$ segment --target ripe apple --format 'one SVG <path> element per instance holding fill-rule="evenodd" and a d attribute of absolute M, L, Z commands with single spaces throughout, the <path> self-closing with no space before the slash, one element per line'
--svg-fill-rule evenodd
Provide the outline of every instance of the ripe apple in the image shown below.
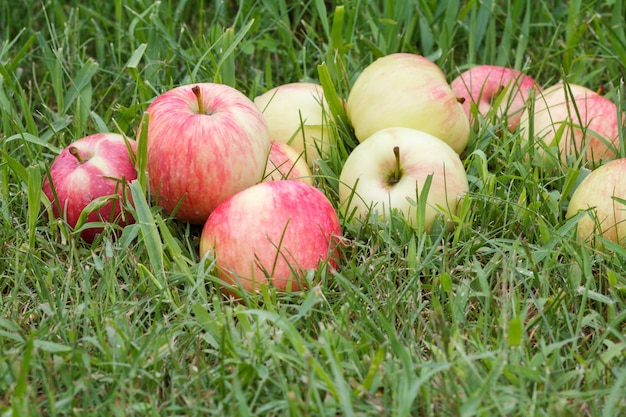
<path fill-rule="evenodd" d="M 396 53 L 378 59 L 364 69 L 358 77 L 350 91 L 346 106 L 347 115 L 354 129 L 357 138 L 361 143 L 378 131 L 388 127 L 405 127 L 420 130 L 437 137 L 447 143 L 459 154 L 466 148 L 470 135 L 469 121 L 441 69 L 433 62 L 422 56 L 408 53 Z"/>
<path fill-rule="evenodd" d="M 90 223 L 95 222 L 112 222 L 122 226 L 133 222 L 133 218 L 123 210 L 123 200 L 126 196 L 125 189 L 127 183 L 135 180 L 137 176 L 134 164 L 134 159 L 129 152 L 136 153 L 136 141 L 114 133 L 100 133 L 81 138 L 67 146 L 53 161 L 50 168 L 50 174 L 43 182 L 43 192 L 52 203 L 52 210 L 55 217 L 64 218 L 71 227 L 75 227 L 83 210 L 96 198 L 113 196 L 105 204 L 88 214 L 86 221 Z M 102 231 L 102 227 L 82 229 L 80 236 L 90 244 Z"/>
<path fill-rule="evenodd" d="M 625 244 L 626 232 L 626 185 L 626 158 L 619 158 L 607 162 L 591 171 L 588 176 L 584 178 L 575 190 L 569 203 L 566 217 L 570 218 L 582 210 L 588 210 L 588 213 L 577 222 L 577 235 L 579 239 L 590 244 L 596 244 L 595 238 L 599 236 L 620 244 Z"/>
<path fill-rule="evenodd" d="M 596 166 L 602 161 L 614 158 L 619 145 L 618 110 L 614 102 L 583 86 L 572 84 L 559 83 L 548 88 L 537 95 L 534 105 L 534 111 L 531 116 L 527 108 L 523 113 L 520 124 L 524 141 L 530 140 L 530 127 L 532 122 L 534 139 L 538 146 L 539 154 L 546 158 L 545 150 L 551 147 L 557 147 L 562 162 L 567 162 L 568 157 L 581 158 L 582 165 Z"/>
<path fill-rule="evenodd" d="M 313 184 L 313 179 L 311 171 L 302 154 L 297 152 L 294 148 L 284 142 L 275 141 L 271 141 L 271 147 L 265 170 L 265 175 L 262 181 L 281 180 L 288 179 L 302 181 L 311 185 Z"/>
<path fill-rule="evenodd" d="M 507 126 L 512 132 L 516 128 L 531 91 L 540 91 L 540 87 L 530 76 L 526 75 L 515 69 L 491 65 L 479 65 L 463 72 L 451 82 L 451 87 L 454 94 L 463 100 L 462 106 L 471 123 L 473 119 L 471 109 L 472 105 L 477 106 L 477 113 L 486 117 L 491 111 L 495 110 L 498 117 L 506 117 Z"/>
<path fill-rule="evenodd" d="M 175 215 L 179 220 L 199 224 L 204 223 L 213 209 L 226 198 L 262 180 L 270 146 L 269 130 L 263 116 L 250 99 L 234 88 L 217 83 L 198 83 L 200 84 L 179 86 L 160 95 L 148 106 L 149 120 L 147 139 L 147 169 L 152 196 L 156 196 L 156 202 L 171 214 L 180 203 Z"/>
<path fill-rule="evenodd" d="M 314 269 L 326 262 L 333 268 L 337 266 L 338 246 L 341 231 L 337 212 L 325 195 L 315 187 L 299 181 L 286 180 L 262 182 L 240 192 L 221 203 L 209 216 L 202 231 L 200 243 L 200 256 L 204 257 L 209 251 L 215 260 L 219 277 L 225 282 L 250 292 L 257 291 L 262 284 L 270 284 L 280 291 L 295 291 L 303 288 L 306 271 Z"/>
<path fill-rule="evenodd" d="M 329 107 L 325 99 L 322 86 L 318 84 L 309 82 L 297 82 L 277 86 L 258 96 L 254 100 L 255 105 L 261 110 L 268 124 L 271 138 L 276 141 L 285 142 L 294 148 L 298 153 L 302 153 L 309 166 L 314 166 L 317 159 L 327 156 L 330 146 L 334 141 L 334 135 L 332 125 L 332 118 L 328 112 Z"/>
<path fill-rule="evenodd" d="M 392 209 L 399 211 L 412 226 L 417 227 L 419 223 L 416 202 L 420 198 L 425 198 L 421 194 L 428 177 L 432 175 L 431 183 L 426 202 L 423 227 L 426 232 L 430 230 L 437 215 L 443 215 L 447 222 L 457 211 L 458 200 L 469 190 L 467 176 L 459 155 L 445 142 L 428 133 L 408 128 L 396 127 L 380 130 L 356 147 L 347 158 L 340 175 L 339 193 L 340 205 L 346 216 L 354 214 L 359 218 L 365 217 L 372 211 L 385 218 Z"/>

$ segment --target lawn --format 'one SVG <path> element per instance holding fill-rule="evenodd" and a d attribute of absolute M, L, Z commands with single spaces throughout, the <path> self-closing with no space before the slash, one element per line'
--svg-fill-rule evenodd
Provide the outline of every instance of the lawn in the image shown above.
<path fill-rule="evenodd" d="M 201 228 L 174 219 L 147 198 L 137 202 L 140 221 L 119 232 L 109 226 L 93 244 L 85 243 L 64 221 L 55 219 L 40 190 L 54 156 L 76 139 L 98 132 L 118 132 L 134 138 L 147 105 L 158 95 L 183 83 L 216 82 L 235 87 L 251 99 L 277 85 L 298 81 L 321 82 L 343 100 L 360 72 L 377 58 L 400 51 L 423 55 L 438 64 L 451 82 L 461 71 L 482 63 L 521 69 L 544 87 L 562 80 L 601 91 L 622 110 L 626 107 L 626 1 L 588 1 L 369 1 L 275 0 L 181 1 L 115 0 L 111 1 L 1 0 L 0 7 L 0 416 L 160 416 L 615 416 L 626 415 L 626 248 L 620 245 L 588 246 L 576 239 L 576 222 L 565 215 L 572 191 L 589 171 L 579 163 L 545 166 L 495 112 L 472 122 L 470 143 L 461 156 L 470 184 L 454 230 L 411 228 L 400 218 L 362 222 L 341 218 L 345 242 L 337 271 L 315 270 L 309 289 L 286 294 L 270 288 L 239 300 L 223 296 L 211 262 L 201 262 L 198 251 Z M 337 122 L 341 144 L 316 170 L 316 184 L 337 207 L 339 174 L 349 152 L 358 144 L 349 125 Z M 626 156 L 626 147 L 621 145 L 617 156 Z"/>

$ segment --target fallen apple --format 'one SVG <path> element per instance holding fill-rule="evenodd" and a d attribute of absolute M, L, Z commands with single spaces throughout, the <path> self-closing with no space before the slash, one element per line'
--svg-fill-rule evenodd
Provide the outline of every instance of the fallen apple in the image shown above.
<path fill-rule="evenodd" d="M 263 182 L 241 191 L 223 202 L 209 216 L 202 231 L 200 243 L 200 257 L 211 256 L 215 261 L 219 278 L 234 287 L 240 287 L 249 292 L 255 292 L 264 284 L 269 284 L 281 291 L 295 291 L 304 288 L 306 271 L 318 268 L 322 264 L 336 268 L 338 247 L 341 230 L 336 211 L 324 194 L 316 188 L 300 181 L 285 180 Z"/>
<path fill-rule="evenodd" d="M 271 138 L 274 140 L 286 143 L 293 147 L 297 152 L 303 154 L 305 160 L 311 167 L 315 165 L 317 159 L 327 157 L 331 145 L 334 141 L 334 132 L 328 106 L 321 85 L 309 82 L 297 82 L 277 86 L 258 96 L 254 100 L 255 105 L 263 114 L 268 124 Z"/>
<path fill-rule="evenodd" d="M 204 223 L 213 209 L 226 198 L 260 181 L 263 176 L 270 147 L 269 131 L 263 116 L 250 99 L 234 88 L 225 85 L 212 83 L 179 86 L 160 95 L 148 106 L 149 121 L 147 137 L 147 168 L 151 193 L 159 205 L 182 221 L 200 224 Z"/>
<path fill-rule="evenodd" d="M 620 158 L 609 161 L 593 170 L 583 179 L 575 190 L 569 203 L 566 218 L 570 218 L 582 211 L 588 212 L 578 220 L 576 232 L 579 239 L 593 246 L 598 243 L 596 238 L 600 237 L 624 245 L 626 241 L 626 180 L 626 158 Z"/>
<path fill-rule="evenodd" d="M 271 147 L 264 175 L 263 181 L 280 180 L 285 180 L 285 179 L 302 181 L 311 185 L 313 184 L 313 179 L 311 171 L 302 154 L 297 152 L 293 147 L 283 142 L 275 141 L 271 141 Z"/>
<path fill-rule="evenodd" d="M 456 96 L 462 99 L 462 107 L 469 119 L 473 123 L 472 106 L 476 106 L 477 113 L 484 117 L 495 111 L 498 118 L 505 118 L 508 127 L 512 132 L 517 127 L 523 110 L 531 92 L 541 90 L 540 86 L 530 76 L 526 75 L 515 69 L 491 65 L 479 65 L 463 72 L 451 82 L 451 89 Z"/>
<path fill-rule="evenodd" d="M 437 137 L 445 142 L 459 154 L 466 148 L 470 135 L 469 121 L 446 79 L 445 75 L 435 63 L 422 56 L 408 53 L 395 53 L 378 59 L 365 68 L 356 80 L 350 91 L 346 105 L 347 116 L 354 129 L 357 138 L 361 143 L 378 131 L 390 127 L 405 127 L 420 130 Z"/>
<path fill-rule="evenodd" d="M 520 123 L 523 141 L 527 142 L 533 139 L 540 157 L 544 159 L 550 155 L 546 151 L 557 148 L 558 152 L 557 158 L 566 163 L 570 157 L 580 158 L 582 165 L 592 167 L 598 165 L 603 161 L 615 158 L 619 145 L 618 109 L 614 102 L 583 86 L 572 84 L 561 83 L 552 86 L 537 95 L 533 108 L 532 115 L 527 108 L 523 113 Z M 531 125 L 533 138 L 530 138 L 531 132 Z"/>
<path fill-rule="evenodd" d="M 45 178 L 42 189 L 44 193 L 52 203 L 52 212 L 55 217 L 64 219 L 72 227 L 76 226 L 82 213 L 91 203 L 94 210 L 87 215 L 85 223 L 95 223 L 110 222 L 123 226 L 134 221 L 132 217 L 124 209 L 124 200 L 127 196 L 126 185 L 137 178 L 132 153 L 136 152 L 136 141 L 114 133 L 100 133 L 78 139 L 65 148 L 54 160 L 50 167 L 49 177 Z M 92 242 L 103 230 L 102 226 L 83 228 L 79 235 L 87 242 Z M 102 198 L 101 204 L 95 204 L 94 200 Z"/>
<path fill-rule="evenodd" d="M 465 170 L 459 156 L 448 144 L 428 133 L 408 128 L 397 127 L 380 130 L 358 145 L 347 158 L 340 175 L 339 196 L 341 209 L 346 217 L 364 218 L 374 211 L 384 219 L 395 209 L 414 227 L 423 226 L 424 230 L 429 231 L 437 216 L 442 216 L 447 223 L 457 212 L 459 199 L 468 192 L 469 186 Z M 426 198 L 424 214 L 418 213 L 417 203 L 421 199 Z M 427 195 L 423 195 L 424 185 L 431 175 L 430 186 Z"/>

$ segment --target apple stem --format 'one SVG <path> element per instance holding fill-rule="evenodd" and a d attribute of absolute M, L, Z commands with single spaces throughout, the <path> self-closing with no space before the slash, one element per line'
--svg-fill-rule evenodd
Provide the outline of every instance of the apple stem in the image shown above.
<path fill-rule="evenodd" d="M 204 105 L 203 105 L 201 92 L 199 86 L 196 85 L 192 87 L 192 90 L 196 97 L 199 111 L 200 114 L 205 114 Z"/>
<path fill-rule="evenodd" d="M 394 171 L 392 175 L 387 181 L 391 184 L 395 184 L 399 182 L 401 178 L 402 174 L 400 166 L 400 151 L 398 146 L 394 146 L 393 151 L 395 158 L 395 167 Z"/>
<path fill-rule="evenodd" d="M 67 151 L 77 159 L 79 163 L 83 163 L 84 161 L 77 148 L 73 146 L 70 146 Z"/>
<path fill-rule="evenodd" d="M 456 97 L 456 101 L 461 104 L 463 104 L 464 103 L 466 99 L 463 97 Z"/>

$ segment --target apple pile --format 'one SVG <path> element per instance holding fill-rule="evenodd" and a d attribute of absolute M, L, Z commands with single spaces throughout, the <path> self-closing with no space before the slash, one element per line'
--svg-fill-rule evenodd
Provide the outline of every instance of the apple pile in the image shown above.
<path fill-rule="evenodd" d="M 579 216 L 576 225 L 576 234 L 579 239 L 591 245 L 602 246 L 602 239 L 621 244 L 626 243 L 626 189 L 622 179 L 626 171 L 626 158 L 615 159 L 620 149 L 620 128 L 626 124 L 626 117 L 619 110 L 614 102 L 582 85 L 560 82 L 543 89 L 532 78 L 513 69 L 484 65 L 479 65 L 462 73 L 450 83 L 456 95 L 465 99 L 464 109 L 470 120 L 479 115 L 486 118 L 495 111 L 497 117 L 505 117 L 510 131 L 518 129 L 523 143 L 533 142 L 540 161 L 546 163 L 550 160 L 559 162 L 566 169 L 574 163 L 591 171 L 580 183 L 573 193 L 564 216 L 569 219 Z"/>
<path fill-rule="evenodd" d="M 234 88 L 216 83 L 181 85 L 159 95 L 148 106 L 136 137 L 146 139 L 148 190 L 153 202 L 178 221 L 201 225 L 199 257 L 213 260 L 218 275 L 229 288 L 255 292 L 269 284 L 282 291 L 298 290 L 307 286 L 313 270 L 338 267 L 342 232 L 340 218 L 347 222 L 368 222 L 373 216 L 386 222 L 393 213 L 415 229 L 429 233 L 438 218 L 449 229 L 455 226 L 461 199 L 470 191 L 462 156 L 470 140 L 472 124 L 493 117 L 502 119 L 510 131 L 518 131 L 522 140 L 532 142 L 547 159 L 555 149 L 564 165 L 574 159 L 592 167 L 614 158 L 619 147 L 619 114 L 614 102 L 582 86 L 562 83 L 543 89 L 531 77 L 516 70 L 483 64 L 461 73 L 450 83 L 437 64 L 418 54 L 398 53 L 376 59 L 359 74 L 343 104 L 357 144 L 347 157 L 340 171 L 337 208 L 317 186 L 320 162 L 329 158 L 337 148 L 336 115 L 331 114 L 321 84 L 300 81 L 272 88 L 252 100 Z M 74 141 L 55 158 L 42 190 L 51 202 L 52 213 L 77 229 L 85 241 L 92 243 L 108 222 L 120 228 L 133 222 L 126 185 L 137 178 L 135 163 L 138 142 L 119 134 L 100 133 Z M 626 165 L 623 161 L 602 166 L 581 184 L 571 202 L 568 217 L 590 206 L 589 190 L 603 190 L 609 200 L 598 204 L 602 233 L 610 238 L 626 233 L 614 225 L 621 217 L 603 225 L 610 212 L 616 212 L 614 195 L 625 200 L 626 192 L 617 180 Z M 579 234 L 587 240 L 591 226 L 581 220 Z"/>

